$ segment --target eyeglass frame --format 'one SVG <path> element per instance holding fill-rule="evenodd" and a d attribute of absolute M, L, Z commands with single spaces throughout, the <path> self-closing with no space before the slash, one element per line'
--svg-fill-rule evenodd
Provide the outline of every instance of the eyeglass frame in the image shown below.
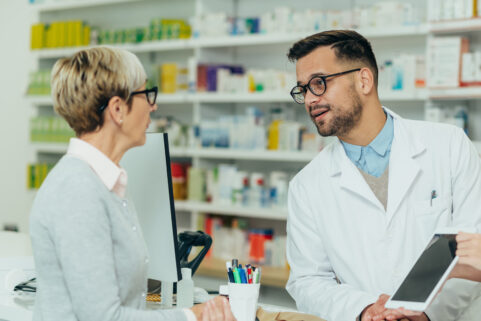
<path fill-rule="evenodd" d="M 297 85 L 292 88 L 290 92 L 290 94 L 294 101 L 298 104 L 304 104 L 305 102 L 305 95 L 307 92 L 307 88 L 314 95 L 319 97 L 325 93 L 327 89 L 327 84 L 326 79 L 331 77 L 338 76 L 357 71 L 359 71 L 363 68 L 356 68 L 354 69 L 353 69 L 337 73 L 326 75 L 316 75 L 311 78 L 305 85 Z M 321 79 L 324 85 L 324 90 L 321 94 L 316 94 L 311 88 L 310 83 L 311 83 L 313 79 Z M 304 93 L 304 100 L 303 102 L 299 102 L 296 100 L 294 95 L 298 93 L 293 93 L 296 88 L 302 88 L 302 92 L 299 93 Z"/>
<path fill-rule="evenodd" d="M 130 97 L 131 97 L 138 94 L 145 94 L 147 102 L 152 106 L 156 103 L 156 99 L 158 94 L 158 88 L 159 87 L 155 86 L 154 87 L 140 91 L 135 91 L 131 93 L 130 92 Z M 98 112 L 100 116 L 107 107 L 110 100 L 110 98 L 109 98 L 106 103 L 99 107 Z M 151 92 L 155 92 L 155 96 L 154 97 L 153 102 L 150 102 L 149 97 L 149 95 L 147 95 Z"/>

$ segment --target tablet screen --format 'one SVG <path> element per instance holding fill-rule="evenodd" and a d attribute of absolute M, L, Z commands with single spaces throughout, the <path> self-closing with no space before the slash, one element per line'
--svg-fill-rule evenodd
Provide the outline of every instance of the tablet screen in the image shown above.
<path fill-rule="evenodd" d="M 415 264 L 399 288 L 391 299 L 400 301 L 421 302 L 425 302 L 454 259 L 455 258 L 456 246 L 455 234 L 436 234 Z"/>

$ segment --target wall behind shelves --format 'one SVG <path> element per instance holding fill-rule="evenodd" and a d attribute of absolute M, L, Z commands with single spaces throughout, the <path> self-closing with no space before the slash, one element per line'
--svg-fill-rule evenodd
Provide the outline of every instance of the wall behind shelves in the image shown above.
<path fill-rule="evenodd" d="M 0 132 L 0 145 L 2 150 L 0 155 L 0 230 L 5 223 L 16 223 L 22 232 L 28 232 L 28 215 L 33 194 L 26 191 L 26 163 L 29 158 L 28 137 L 29 105 L 24 96 L 29 72 L 35 66 L 29 50 L 30 26 L 29 21 L 34 21 L 28 6 L 28 1 L 11 1 L 1 0 L 0 6 L 0 41 L 2 48 L 0 55 L 0 117 L 1 121 Z"/>

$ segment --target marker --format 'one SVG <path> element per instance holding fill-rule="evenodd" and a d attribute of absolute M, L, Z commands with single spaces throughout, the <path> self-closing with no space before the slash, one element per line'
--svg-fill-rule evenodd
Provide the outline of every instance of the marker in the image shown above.
<path fill-rule="evenodd" d="M 229 268 L 228 271 L 228 278 L 230 283 L 235 283 L 235 280 L 233 272 L 231 268 Z"/>
<path fill-rule="evenodd" d="M 258 270 L 257 270 L 253 272 L 253 278 L 252 283 L 256 284 L 257 282 L 258 284 Z"/>
<path fill-rule="evenodd" d="M 241 282 L 241 283 L 246 284 L 247 282 L 246 274 L 244 269 L 242 268 L 240 268 L 239 271 Z"/>
<path fill-rule="evenodd" d="M 241 280 L 238 269 L 236 268 L 234 268 L 233 273 L 235 283 L 241 283 Z"/>

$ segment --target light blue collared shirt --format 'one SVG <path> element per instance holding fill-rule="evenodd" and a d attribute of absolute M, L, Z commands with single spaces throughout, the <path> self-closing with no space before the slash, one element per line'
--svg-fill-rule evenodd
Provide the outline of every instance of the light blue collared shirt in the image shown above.
<path fill-rule="evenodd" d="M 387 116 L 385 124 L 382 130 L 370 144 L 366 146 L 353 145 L 342 141 L 341 142 L 348 157 L 358 168 L 371 175 L 379 178 L 384 172 L 389 162 L 390 152 L 394 134 L 393 117 L 388 113 L 386 113 Z"/>

